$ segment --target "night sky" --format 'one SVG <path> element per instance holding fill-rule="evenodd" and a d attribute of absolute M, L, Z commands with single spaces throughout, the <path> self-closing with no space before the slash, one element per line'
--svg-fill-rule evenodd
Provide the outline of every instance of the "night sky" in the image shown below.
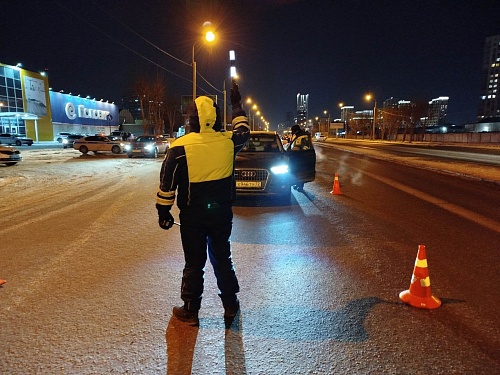
<path fill-rule="evenodd" d="M 224 79 L 229 76 L 228 50 L 236 50 L 236 63 L 242 95 L 255 101 L 272 127 L 285 121 L 285 112 L 295 112 L 297 93 L 309 94 L 309 117 L 322 116 L 324 110 L 330 111 L 332 118 L 340 118 L 339 102 L 354 106 L 356 110 L 371 109 L 374 105 L 363 100 L 368 91 L 374 95 L 379 105 L 389 97 L 407 100 L 431 99 L 441 96 L 449 96 L 448 121 L 457 124 L 475 121 L 480 93 L 480 77 L 485 37 L 500 34 L 500 1 L 416 1 L 354 0 L 348 1 L 274 0 L 220 1 L 167 0 L 85 0 L 0 0 L 0 63 L 12 65 L 21 62 L 26 70 L 48 72 L 50 85 L 53 89 L 120 103 L 121 96 L 129 91 L 137 78 L 162 76 L 166 82 L 168 96 L 180 101 L 180 95 L 190 95 L 192 74 L 191 61 L 193 43 L 198 71 L 214 88 L 198 77 L 198 94 L 221 94 Z M 202 24 L 209 20 L 216 31 L 217 42 L 208 47 L 202 43 Z"/>

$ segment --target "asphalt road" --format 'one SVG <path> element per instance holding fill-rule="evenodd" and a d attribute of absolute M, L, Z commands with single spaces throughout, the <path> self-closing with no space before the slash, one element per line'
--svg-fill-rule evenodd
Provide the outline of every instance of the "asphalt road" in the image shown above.
<path fill-rule="evenodd" d="M 333 145 L 318 146 L 317 179 L 306 186 L 304 194 L 294 191 L 290 205 L 276 205 L 266 200 L 239 199 L 234 208 L 233 252 L 241 287 L 242 312 L 229 331 L 225 329 L 212 269 L 208 264 L 200 328 L 188 328 L 171 317 L 171 307 L 178 303 L 183 260 L 178 229 L 163 231 L 157 227 L 154 200 L 161 160 L 129 159 L 124 156 L 81 156 L 71 149 L 54 161 L 50 150 L 36 166 L 26 156 L 23 165 L 0 169 L 0 177 L 11 182 L 0 185 L 0 212 L 0 277 L 8 281 L 0 289 L 0 373 L 21 374 L 360 374 L 490 374 L 500 372 L 500 336 L 497 321 L 500 302 L 498 287 L 500 228 L 500 197 L 498 184 L 415 167 L 366 152 L 340 150 Z M 432 293 L 443 302 L 436 310 L 419 309 L 402 303 L 397 295 L 410 286 L 418 245 L 426 245 Z M 338 173 L 342 195 L 331 195 L 334 173 Z"/>

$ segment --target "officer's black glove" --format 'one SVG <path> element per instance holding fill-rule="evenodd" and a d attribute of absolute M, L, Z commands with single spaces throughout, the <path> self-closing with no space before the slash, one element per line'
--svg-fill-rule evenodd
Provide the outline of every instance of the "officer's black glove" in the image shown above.
<path fill-rule="evenodd" d="M 239 91 L 239 88 L 234 79 L 233 78 L 230 97 L 232 108 L 232 117 L 234 118 L 240 116 L 246 116 L 245 112 L 242 108 L 241 101 L 241 95 Z"/>
<path fill-rule="evenodd" d="M 157 204 L 156 203 L 157 212 L 158 210 L 159 221 L 159 225 L 162 229 L 167 230 L 171 228 L 174 224 L 174 219 L 170 212 L 170 207 L 164 206 Z"/>
<path fill-rule="evenodd" d="M 233 107 L 234 108 L 236 106 L 241 108 L 241 95 L 239 91 L 239 87 L 236 83 L 234 79 L 233 78 L 232 85 L 230 96 L 231 104 Z"/>

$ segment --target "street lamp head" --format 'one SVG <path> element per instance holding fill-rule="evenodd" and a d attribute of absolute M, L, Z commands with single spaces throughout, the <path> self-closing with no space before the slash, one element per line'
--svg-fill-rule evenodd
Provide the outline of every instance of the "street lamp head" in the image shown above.
<path fill-rule="evenodd" d="M 205 37 L 206 41 L 210 42 L 210 43 L 214 41 L 215 40 L 215 36 L 214 32 L 210 30 L 206 32 Z"/>
<path fill-rule="evenodd" d="M 373 98 L 374 97 L 370 94 L 368 94 L 365 96 L 365 100 L 367 101 L 371 101 Z"/>

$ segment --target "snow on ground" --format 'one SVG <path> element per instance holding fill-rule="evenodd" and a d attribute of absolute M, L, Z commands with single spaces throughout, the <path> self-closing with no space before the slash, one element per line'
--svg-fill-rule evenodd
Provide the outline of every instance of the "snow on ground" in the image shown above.
<path fill-rule="evenodd" d="M 95 155 L 91 152 L 85 155 L 76 150 L 70 149 L 30 147 L 19 147 L 24 160 L 13 166 L 0 165 L 0 189 L 19 185 L 29 185 L 31 189 L 40 189 L 46 186 L 55 184 L 60 185 L 70 184 L 80 180 L 93 178 L 110 179 L 117 169 L 127 175 L 138 165 L 158 162 L 158 171 L 159 171 L 161 159 L 154 160 L 139 158 L 129 159 L 126 154 L 99 153 Z M 4 189 L 0 193 L 3 193 Z"/>

